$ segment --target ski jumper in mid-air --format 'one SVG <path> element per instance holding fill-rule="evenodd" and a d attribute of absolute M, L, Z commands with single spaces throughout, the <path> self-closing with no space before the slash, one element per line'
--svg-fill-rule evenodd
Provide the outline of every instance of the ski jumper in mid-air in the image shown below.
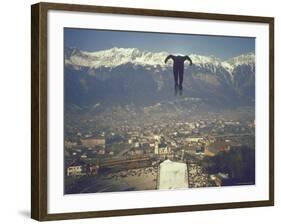
<path fill-rule="evenodd" d="M 165 62 L 166 64 L 168 60 L 171 59 L 173 60 L 173 69 L 175 85 L 175 89 L 180 88 L 178 89 L 182 90 L 183 77 L 184 71 L 184 64 L 185 60 L 188 60 L 190 64 L 191 65 L 192 65 L 192 61 L 189 56 L 172 55 L 168 55 L 165 60 Z"/>

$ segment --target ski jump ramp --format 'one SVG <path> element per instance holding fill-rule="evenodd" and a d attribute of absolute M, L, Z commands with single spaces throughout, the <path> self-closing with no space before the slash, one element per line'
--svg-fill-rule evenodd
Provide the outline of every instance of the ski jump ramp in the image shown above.
<path fill-rule="evenodd" d="M 168 159 L 160 163 L 158 172 L 159 172 L 158 176 L 157 185 L 157 189 L 177 189 L 188 188 L 188 177 L 187 164 L 182 162 L 174 162 Z"/>

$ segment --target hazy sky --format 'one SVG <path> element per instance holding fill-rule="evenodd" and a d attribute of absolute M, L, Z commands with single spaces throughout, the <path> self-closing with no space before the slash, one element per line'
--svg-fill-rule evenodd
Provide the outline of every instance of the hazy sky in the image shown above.
<path fill-rule="evenodd" d="M 166 51 L 170 53 L 192 54 L 209 55 L 213 55 L 221 59 L 227 59 L 244 53 L 255 52 L 255 38 L 249 37 L 235 37 L 217 36 L 199 35 L 177 34 L 138 32 L 112 31 L 91 29 L 69 28 L 64 28 L 64 39 L 65 47 L 75 47 L 85 51 L 94 51 L 108 49 L 113 47 L 132 48 L 137 48 L 153 52 Z"/>

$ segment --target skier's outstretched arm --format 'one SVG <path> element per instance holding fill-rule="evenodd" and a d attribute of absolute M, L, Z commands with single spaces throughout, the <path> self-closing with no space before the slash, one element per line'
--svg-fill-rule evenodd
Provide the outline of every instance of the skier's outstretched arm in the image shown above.
<path fill-rule="evenodd" d="M 191 58 L 188 56 L 183 57 L 186 59 L 184 60 L 188 60 L 191 66 L 193 64 Z"/>
<path fill-rule="evenodd" d="M 168 55 L 165 59 L 165 63 L 167 63 L 168 60 L 173 58 L 173 56 L 172 55 Z"/>

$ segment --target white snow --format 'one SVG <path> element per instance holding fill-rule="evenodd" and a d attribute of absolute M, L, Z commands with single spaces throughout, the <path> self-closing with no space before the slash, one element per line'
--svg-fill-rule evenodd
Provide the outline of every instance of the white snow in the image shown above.
<path fill-rule="evenodd" d="M 131 63 L 136 65 L 140 65 L 147 66 L 145 65 L 156 66 L 166 66 L 164 62 L 165 57 L 169 54 L 166 52 L 157 52 L 155 53 L 146 51 L 142 51 L 136 48 L 117 48 L 116 47 L 106 50 L 98 51 L 94 52 L 78 51 L 73 51 L 68 59 L 66 59 L 65 63 L 80 66 L 88 67 L 92 68 L 107 67 L 116 67 L 123 64 Z"/>
<path fill-rule="evenodd" d="M 221 63 L 220 59 L 217 58 L 213 56 L 206 56 L 191 54 L 190 57 L 192 60 L 194 64 L 211 64 L 217 66 L 219 66 Z"/>
<path fill-rule="evenodd" d="M 226 61 L 226 63 L 227 63 L 233 66 L 236 66 L 244 64 L 249 64 L 247 65 L 255 64 L 255 55 L 254 53 L 250 53 L 248 54 L 243 54 L 239 56 L 232 58 Z"/>
<path fill-rule="evenodd" d="M 160 164 L 158 182 L 158 189 L 175 189 L 188 188 L 188 187 L 187 167 L 186 163 L 176 162 L 170 161 L 172 160 L 167 159 Z"/>
<path fill-rule="evenodd" d="M 172 61 L 170 60 L 166 65 L 164 62 L 165 58 L 170 54 L 164 51 L 160 52 L 153 52 L 145 51 L 135 48 L 119 48 L 115 47 L 110 49 L 92 52 L 82 51 L 78 49 L 67 49 L 70 51 L 70 55 L 65 58 L 65 65 L 72 65 L 76 69 L 83 67 L 87 67 L 91 69 L 95 69 L 103 67 L 112 68 L 122 65 L 130 63 L 136 66 L 138 65 L 143 66 L 148 70 L 155 69 L 165 69 L 170 66 L 172 66 Z M 210 69 L 215 73 L 219 67 L 223 67 L 230 75 L 233 78 L 232 74 L 234 69 L 238 66 L 244 64 L 249 65 L 253 67 L 255 64 L 255 53 L 247 53 L 224 61 L 219 59 L 214 56 L 206 56 L 193 54 L 189 55 L 195 65 Z"/>

